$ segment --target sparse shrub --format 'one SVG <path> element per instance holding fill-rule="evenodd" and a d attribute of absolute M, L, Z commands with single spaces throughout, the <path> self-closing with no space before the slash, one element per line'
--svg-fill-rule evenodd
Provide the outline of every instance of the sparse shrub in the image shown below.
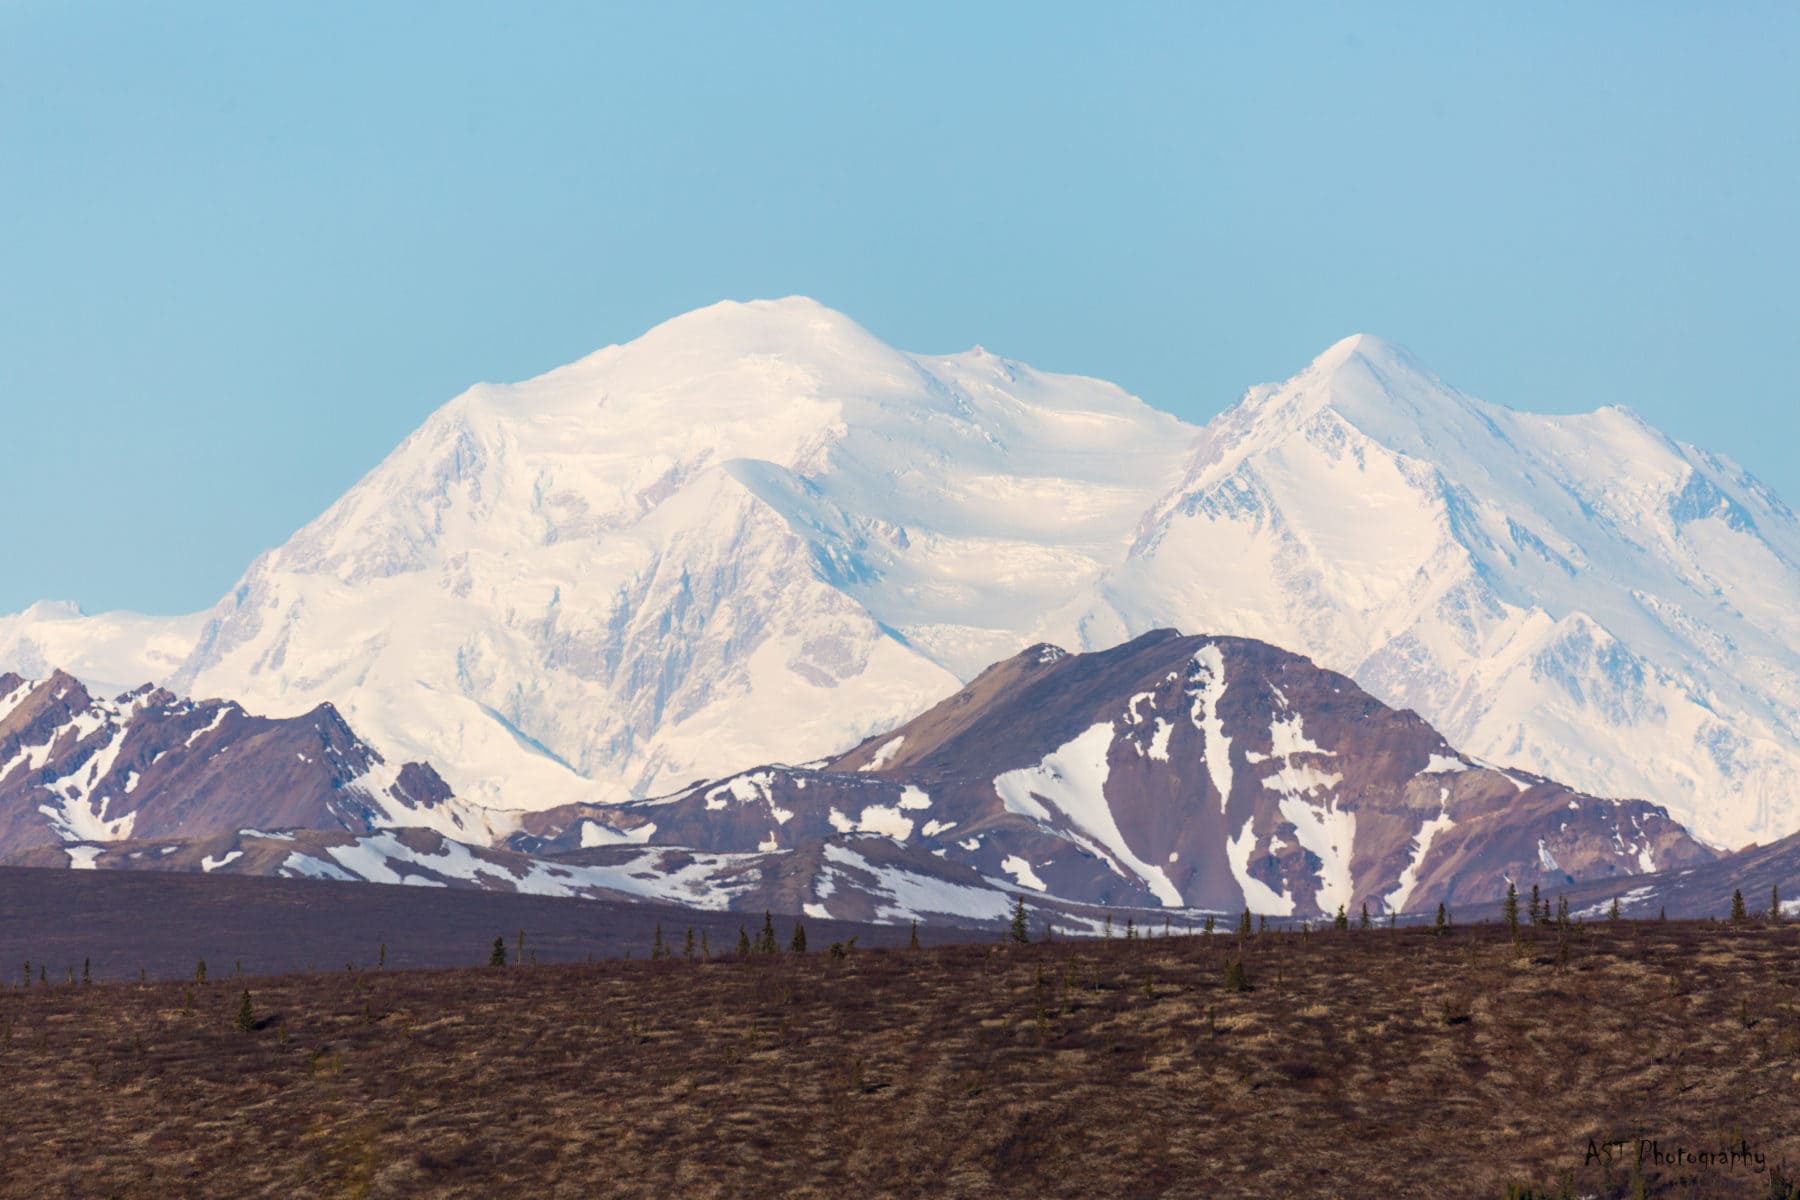
<path fill-rule="evenodd" d="M 92 981 L 91 970 L 91 960 L 84 957 L 82 973 L 82 983 L 85 985 L 91 985 Z"/>

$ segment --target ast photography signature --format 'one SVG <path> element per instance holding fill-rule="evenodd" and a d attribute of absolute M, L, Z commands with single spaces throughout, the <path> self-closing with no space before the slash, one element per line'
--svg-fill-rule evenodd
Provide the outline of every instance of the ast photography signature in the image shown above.
<path fill-rule="evenodd" d="M 1750 1147 L 1746 1140 L 1740 1139 L 1736 1145 L 1722 1143 L 1715 1147 L 1693 1148 L 1678 1142 L 1639 1138 L 1602 1141 L 1589 1138 L 1583 1165 L 1599 1164 L 1604 1167 L 1631 1161 L 1648 1166 L 1742 1170 L 1760 1174 L 1767 1172 L 1768 1166 L 1765 1154 Z"/>

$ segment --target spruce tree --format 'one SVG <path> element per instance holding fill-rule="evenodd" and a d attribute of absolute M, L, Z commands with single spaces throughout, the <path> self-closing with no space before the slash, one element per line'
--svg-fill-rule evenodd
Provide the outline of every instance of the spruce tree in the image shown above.
<path fill-rule="evenodd" d="M 1529 921 L 1533 924 L 1548 923 L 1549 904 L 1547 898 L 1542 899 L 1542 915 L 1540 915 L 1540 893 L 1539 884 L 1533 883 L 1530 900 Z M 1512 923 L 1516 926 L 1516 920 Z"/>
<path fill-rule="evenodd" d="M 1361 905 L 1361 912 L 1359 924 L 1359 928 L 1363 930 L 1368 930 L 1372 924 L 1370 915 L 1366 901 Z"/>
<path fill-rule="evenodd" d="M 1334 918 L 1334 929 L 1341 931 L 1347 931 L 1349 927 L 1349 922 L 1345 906 L 1341 903 Z"/>
<path fill-rule="evenodd" d="M 507 963 L 507 955 L 503 936 L 495 936 L 488 962 L 490 967 L 505 967 Z"/>
<path fill-rule="evenodd" d="M 253 1032 L 255 1028 L 255 1019 L 251 996 L 246 988 L 242 993 L 235 1019 L 235 1026 L 240 1032 L 247 1033 Z"/>
<path fill-rule="evenodd" d="M 1111 913 L 1109 911 L 1104 917 L 1103 936 L 1106 939 L 1111 939 L 1113 935 L 1113 921 Z"/>
<path fill-rule="evenodd" d="M 84 957 L 84 961 L 82 975 L 82 983 L 85 985 L 91 985 L 92 981 L 90 965 L 91 960 Z"/>
<path fill-rule="evenodd" d="M 693 928 L 689 927 L 686 931 L 684 939 L 684 960 L 691 962 L 695 959 L 695 936 Z"/>
<path fill-rule="evenodd" d="M 751 943 L 744 925 L 740 925 L 737 953 L 740 958 L 747 958 L 752 952 Z"/>
<path fill-rule="evenodd" d="M 777 953 L 778 947 L 771 914 L 765 910 L 765 918 L 758 942 L 757 949 L 759 953 L 771 955 Z"/>
<path fill-rule="evenodd" d="M 1747 913 L 1742 895 L 1741 889 L 1734 889 L 1734 893 L 1731 908 L 1730 919 L 1733 924 L 1742 924 L 1747 921 Z"/>
<path fill-rule="evenodd" d="M 1212 934 L 1215 930 L 1215 920 L 1212 914 L 1207 914 L 1203 921 L 1203 932 L 1207 934 Z"/>
<path fill-rule="evenodd" d="M 1009 931 L 1009 938 L 1013 943 L 1024 944 L 1029 941 L 1027 913 L 1022 895 L 1015 895 L 1015 905 L 1011 919 Z"/>
<path fill-rule="evenodd" d="M 911 928 L 908 945 L 909 949 L 916 949 L 920 948 L 920 942 L 918 934 L 918 922 L 914 919 L 911 923 Z"/>
<path fill-rule="evenodd" d="M 666 952 L 662 930 L 659 921 L 655 926 L 653 934 L 653 942 L 651 958 L 654 962 L 665 958 Z"/>
<path fill-rule="evenodd" d="M 1616 921 L 1620 919 L 1621 915 L 1621 907 L 1619 898 L 1615 896 L 1612 901 L 1608 915 L 1609 920 Z"/>
<path fill-rule="evenodd" d="M 1769 920 L 1771 924 L 1779 924 L 1782 918 L 1778 884 L 1772 884 L 1769 914 Z"/>
<path fill-rule="evenodd" d="M 1441 900 L 1437 909 L 1433 933 L 1440 936 L 1447 933 L 1449 927 L 1447 910 L 1445 905 Z"/>
<path fill-rule="evenodd" d="M 1136 936 L 1134 921 L 1129 915 L 1126 920 L 1125 935 L 1126 940 L 1135 940 Z"/>
<path fill-rule="evenodd" d="M 1249 909 L 1246 907 L 1241 914 L 1240 919 L 1238 932 L 1241 937 L 1250 935 L 1252 931 L 1252 917 Z"/>
<path fill-rule="evenodd" d="M 204 984 L 206 980 L 206 966 L 204 958 L 197 960 L 195 975 L 195 982 L 198 984 Z"/>
<path fill-rule="evenodd" d="M 1511 935 L 1516 939 L 1518 935 L 1519 920 L 1517 887 L 1510 880 L 1503 905 L 1503 915 Z M 1532 901 L 1532 918 L 1535 923 L 1537 900 L 1535 885 Z"/>
<path fill-rule="evenodd" d="M 790 943 L 790 952 L 803 955 L 806 951 L 806 935 L 802 923 L 796 919 Z"/>
<path fill-rule="evenodd" d="M 525 931 L 521 928 L 517 934 L 513 963 L 521 967 L 526 964 L 525 945 Z"/>

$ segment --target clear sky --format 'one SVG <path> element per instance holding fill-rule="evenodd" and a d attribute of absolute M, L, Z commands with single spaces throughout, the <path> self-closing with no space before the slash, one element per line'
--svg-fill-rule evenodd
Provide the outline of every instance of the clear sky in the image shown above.
<path fill-rule="evenodd" d="M 0 612 L 47 597 L 154 612 L 194 611 L 224 594 L 247 563 L 323 509 L 438 405 L 474 381 L 522 379 L 719 298 L 812 294 L 903 349 L 946 353 L 975 343 L 1044 368 L 1103 376 L 1190 420 L 1206 420 L 1255 382 L 1285 377 L 1349 331 L 1399 340 L 1465 392 L 1539 412 L 1628 403 L 1671 434 L 1729 454 L 1800 503 L 1800 5 L 1048 4 L 160 4 L 0 0 Z"/>

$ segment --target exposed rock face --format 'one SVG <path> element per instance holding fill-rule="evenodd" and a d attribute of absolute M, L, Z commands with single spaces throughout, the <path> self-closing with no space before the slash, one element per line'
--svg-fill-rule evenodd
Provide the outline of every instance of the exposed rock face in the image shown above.
<path fill-rule="evenodd" d="M 301 716 L 279 720 L 253 716 L 229 700 L 187 701 L 148 685 L 109 701 L 96 698 L 75 678 L 59 670 L 40 682 L 0 674 L 0 855 L 43 845 L 197 836 L 243 828 L 327 828 L 362 831 L 396 823 L 464 828 L 451 792 L 430 766 L 412 762 L 393 769 L 351 730 L 332 706 L 326 703 Z M 485 826 L 471 825 L 468 835 L 486 836 Z"/>
<path fill-rule="evenodd" d="M 993 885 L 1078 903 L 1256 912 L 1314 918 L 1367 904 L 1372 915 L 1497 896 L 1510 880 L 1561 885 L 1705 863 L 1715 856 L 1653 804 L 1589 797 L 1541 777 L 1486 767 L 1460 754 L 1416 714 L 1387 708 L 1348 679 L 1285 651 L 1248 639 L 1183 636 L 1161 629 L 1108 651 L 1076 656 L 1043 644 L 996 665 L 925 714 L 828 762 L 801 767 L 770 766 L 694 786 L 673 796 L 618 806 L 571 806 L 525 817 L 513 845 L 544 853 L 622 842 L 680 845 L 724 853 L 772 852 L 867 834 L 970 868 Z M 805 904 L 839 915 L 827 872 Z"/>

